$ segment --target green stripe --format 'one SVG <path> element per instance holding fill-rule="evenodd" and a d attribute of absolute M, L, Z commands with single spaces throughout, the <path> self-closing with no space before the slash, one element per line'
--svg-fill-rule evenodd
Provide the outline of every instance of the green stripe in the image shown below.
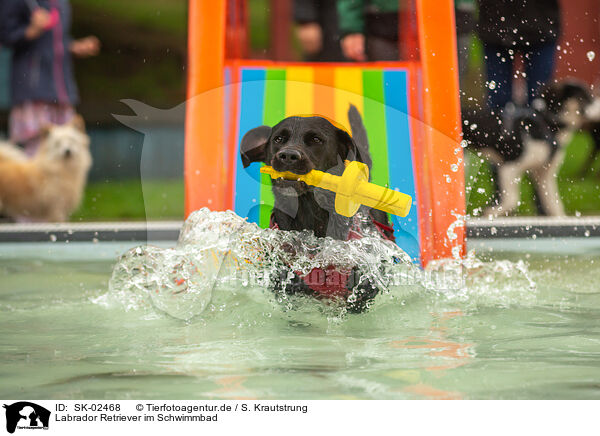
<path fill-rule="evenodd" d="M 383 71 L 365 70 L 363 73 L 363 79 L 364 111 L 363 117 L 366 130 L 368 133 L 370 151 L 373 163 L 371 174 L 371 181 L 376 184 L 382 186 L 387 186 L 389 182 L 388 150 L 386 129 L 385 106 L 384 90 Z"/>
<path fill-rule="evenodd" d="M 283 69 L 266 69 L 266 76 L 264 106 L 263 121 L 264 125 L 273 126 L 285 118 L 285 107 L 286 71 Z M 271 181 L 269 175 L 261 174 L 260 201 L 259 226 L 265 228 L 269 226 L 274 199 L 271 187 Z"/>

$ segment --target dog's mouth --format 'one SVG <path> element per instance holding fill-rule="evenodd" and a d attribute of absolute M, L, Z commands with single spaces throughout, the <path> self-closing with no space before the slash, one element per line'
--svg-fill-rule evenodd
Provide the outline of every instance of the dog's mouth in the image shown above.
<path fill-rule="evenodd" d="M 305 182 L 291 179 L 278 178 L 276 179 L 272 179 L 272 186 L 280 192 L 281 194 L 291 196 L 296 196 L 304 194 L 312 188 L 308 185 Z M 294 168 L 290 168 L 282 165 L 277 160 L 273 160 L 272 167 L 277 171 L 284 172 L 288 171 L 300 175 L 308 174 L 314 167 L 309 162 L 305 162 L 301 165 Z"/>
<path fill-rule="evenodd" d="M 289 180 L 280 178 L 278 179 L 272 180 L 272 185 L 277 189 L 284 195 L 299 195 L 303 194 L 309 190 L 310 188 L 305 182 L 293 180 Z"/>

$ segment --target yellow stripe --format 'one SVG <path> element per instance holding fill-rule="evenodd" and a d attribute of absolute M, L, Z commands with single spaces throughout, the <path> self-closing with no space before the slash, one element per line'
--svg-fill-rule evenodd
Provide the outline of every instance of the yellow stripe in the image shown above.
<path fill-rule="evenodd" d="M 314 110 L 314 89 L 313 91 L 314 72 L 311 67 L 288 67 L 286 75 L 286 101 L 285 116 L 303 115 L 312 114 Z"/>
<path fill-rule="evenodd" d="M 344 126 L 349 130 L 350 128 L 347 115 L 350 104 L 354 104 L 360 113 L 363 114 L 363 96 L 362 69 L 354 67 L 341 67 L 335 69 L 335 120 Z"/>

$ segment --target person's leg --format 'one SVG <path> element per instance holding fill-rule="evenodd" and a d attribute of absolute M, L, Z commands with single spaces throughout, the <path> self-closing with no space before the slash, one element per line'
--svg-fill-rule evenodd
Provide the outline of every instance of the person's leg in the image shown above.
<path fill-rule="evenodd" d="M 529 52 L 525 52 L 523 55 L 526 67 L 527 76 L 528 98 L 530 104 L 536 94 L 538 88 L 549 81 L 554 71 L 556 46 L 555 43 L 547 43 L 532 48 Z"/>
<path fill-rule="evenodd" d="M 459 74 L 459 79 L 462 85 L 466 75 L 468 71 L 470 56 L 470 47 L 472 39 L 472 34 L 463 34 L 457 36 L 457 43 Z"/>
<path fill-rule="evenodd" d="M 486 45 L 484 46 L 488 88 L 488 104 L 491 109 L 502 108 L 512 99 L 512 86 L 513 60 L 507 49 L 503 47 L 494 45 Z"/>

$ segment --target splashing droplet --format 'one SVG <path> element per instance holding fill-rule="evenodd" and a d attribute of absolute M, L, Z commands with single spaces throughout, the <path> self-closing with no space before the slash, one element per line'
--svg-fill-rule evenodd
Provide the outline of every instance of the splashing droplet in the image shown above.
<path fill-rule="evenodd" d="M 595 52 L 593 51 L 588 51 L 586 55 L 587 55 L 587 57 L 590 62 L 594 60 L 595 56 Z"/>

